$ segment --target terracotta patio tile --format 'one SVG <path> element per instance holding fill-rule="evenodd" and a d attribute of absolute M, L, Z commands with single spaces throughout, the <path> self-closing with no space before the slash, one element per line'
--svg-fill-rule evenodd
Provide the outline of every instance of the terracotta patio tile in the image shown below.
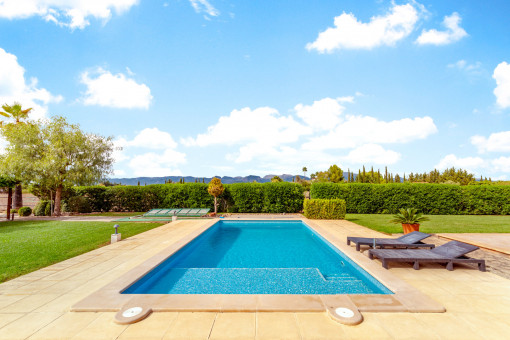
<path fill-rule="evenodd" d="M 26 313 L 30 312 L 47 303 L 55 299 L 61 295 L 57 294 L 37 294 L 35 295 L 29 295 L 1 309 L 0 312 L 15 313 Z"/>
<path fill-rule="evenodd" d="M 117 324 L 113 321 L 115 313 L 99 313 L 98 317 L 90 323 L 84 328 L 75 335 L 70 339 L 77 340 L 104 340 L 115 339 L 129 326 L 125 325 L 121 325 Z"/>
<path fill-rule="evenodd" d="M 276 313 L 256 313 L 256 339 L 264 340 L 281 339 L 301 339 L 301 337 L 295 313 Z"/>
<path fill-rule="evenodd" d="M 176 318 L 178 313 L 172 312 L 171 313 L 165 312 L 161 312 L 159 313 L 153 313 L 143 320 L 137 323 L 129 325 L 124 332 L 120 335 L 118 339 L 142 339 L 146 340 L 155 339 L 161 339 Z"/>
<path fill-rule="evenodd" d="M 165 340 L 188 339 L 208 339 L 210 334 L 217 314 L 216 313 L 202 312 L 180 312 L 163 337 Z"/>
<path fill-rule="evenodd" d="M 100 315 L 97 313 L 66 313 L 38 331 L 29 338 L 32 340 L 42 340 L 44 339 L 51 340 L 56 338 L 61 339 L 69 339 L 84 328 Z"/>
<path fill-rule="evenodd" d="M 255 339 L 255 329 L 256 317 L 255 313 L 218 313 L 211 332 L 210 337 L 211 340 L 222 339 L 235 339 L 239 340 L 248 339 Z"/>
<path fill-rule="evenodd" d="M 0 329 L 0 339 L 6 340 L 11 339 L 24 339 L 28 337 L 37 331 L 53 321 L 62 315 L 61 313 L 29 313 L 21 317 L 1 328 Z"/>
<path fill-rule="evenodd" d="M 346 327 L 353 327 L 342 325 L 330 319 L 326 313 L 296 313 L 299 328 L 303 340 L 314 339 L 344 339 L 346 336 L 344 329 Z"/>

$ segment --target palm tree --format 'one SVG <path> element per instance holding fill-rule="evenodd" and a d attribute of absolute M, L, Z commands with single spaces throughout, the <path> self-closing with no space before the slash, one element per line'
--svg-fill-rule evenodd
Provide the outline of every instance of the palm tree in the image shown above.
<path fill-rule="evenodd" d="M 302 170 L 304 174 L 304 177 L 306 177 L 306 172 L 308 171 L 307 168 L 308 167 L 303 167 Z"/>
<path fill-rule="evenodd" d="M 14 102 L 14 105 L 3 104 L 2 107 L 3 111 L 0 111 L 0 115 L 5 117 L 12 118 L 15 122 L 15 124 L 19 124 L 23 123 L 22 120 L 27 118 L 29 113 L 33 108 L 29 108 L 24 110 L 23 111 L 22 106 L 19 102 Z M 23 205 L 22 192 L 22 188 L 21 184 L 17 184 L 15 188 L 14 201 L 14 208 L 17 209 L 21 208 Z M 2 122 L 0 122 L 0 126 L 2 126 Z"/>

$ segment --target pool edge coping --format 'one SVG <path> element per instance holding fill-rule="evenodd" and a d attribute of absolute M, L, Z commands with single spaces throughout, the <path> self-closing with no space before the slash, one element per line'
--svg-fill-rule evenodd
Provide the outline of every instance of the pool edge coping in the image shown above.
<path fill-rule="evenodd" d="M 164 249 L 118 277 L 110 283 L 89 295 L 72 306 L 70 310 L 74 312 L 114 312 L 140 305 L 146 306 L 156 312 L 182 311 L 197 312 L 324 312 L 342 301 L 346 297 L 362 312 L 427 312 L 438 313 L 447 311 L 442 305 L 385 269 L 380 265 L 332 235 L 314 221 L 303 217 L 291 220 L 301 221 L 321 236 L 394 293 L 395 294 L 339 294 L 335 295 L 259 294 L 250 295 L 246 294 L 122 294 L 122 292 L 183 247 L 217 223 L 221 219 L 213 219 L 187 234 Z M 245 219 L 235 219 L 240 221 Z"/>

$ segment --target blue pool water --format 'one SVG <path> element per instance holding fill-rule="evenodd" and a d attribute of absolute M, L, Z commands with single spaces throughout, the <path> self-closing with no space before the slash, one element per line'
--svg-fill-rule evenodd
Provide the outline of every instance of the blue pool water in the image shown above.
<path fill-rule="evenodd" d="M 125 290 L 123 294 L 392 294 L 390 291 L 351 260 L 301 221 L 219 221 L 210 228 Z"/>

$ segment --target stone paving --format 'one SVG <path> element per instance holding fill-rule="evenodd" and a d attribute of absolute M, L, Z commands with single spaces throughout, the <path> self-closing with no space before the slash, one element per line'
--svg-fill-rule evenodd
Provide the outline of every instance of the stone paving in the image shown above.
<path fill-rule="evenodd" d="M 206 313 L 174 312 L 154 313 L 141 322 L 127 326 L 113 323 L 114 312 L 69 312 L 71 306 L 90 294 L 146 260 L 208 221 L 190 220 L 168 224 L 110 245 L 0 284 L 0 339 L 350 339 L 507 339 L 510 331 L 510 280 L 490 272 L 482 272 L 466 266 L 457 266 L 451 273 L 439 264 L 424 265 L 417 272 L 408 264 L 394 264 L 390 266 L 389 272 L 408 282 L 446 307 L 447 313 L 363 313 L 364 322 L 357 326 L 342 325 L 333 321 L 324 313 Z M 317 221 L 318 224 L 336 237 L 343 239 L 347 236 L 386 237 L 384 235 L 347 221 Z M 489 259 L 488 266 L 495 266 Z"/>

